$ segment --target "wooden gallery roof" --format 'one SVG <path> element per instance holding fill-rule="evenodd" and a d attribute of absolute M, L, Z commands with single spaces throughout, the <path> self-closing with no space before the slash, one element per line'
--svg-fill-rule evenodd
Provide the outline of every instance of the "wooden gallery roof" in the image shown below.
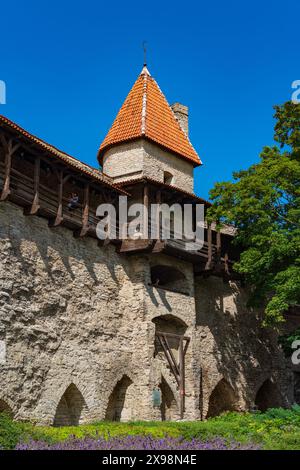
<path fill-rule="evenodd" d="M 46 154 L 50 156 L 52 155 L 72 169 L 88 176 L 94 180 L 111 189 L 123 194 L 128 194 L 113 182 L 111 178 L 104 174 L 99 170 L 87 164 L 80 161 L 74 157 L 58 149 L 30 133 L 9 119 L 2 115 L 0 115 L 0 130 L 5 129 L 13 133 L 18 138 L 24 141 L 28 141 L 31 145 L 33 144 Z"/>

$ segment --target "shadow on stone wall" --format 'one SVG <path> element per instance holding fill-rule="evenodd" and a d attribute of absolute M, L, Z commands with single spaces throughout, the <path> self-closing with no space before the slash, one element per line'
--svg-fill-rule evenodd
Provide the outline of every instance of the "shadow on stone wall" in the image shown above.
<path fill-rule="evenodd" d="M 7 402 L 1 399 L 0 400 L 0 413 L 4 412 L 10 416 L 13 417 L 14 414 L 13 413 L 12 409 Z"/>
<path fill-rule="evenodd" d="M 114 421 L 126 421 L 132 419 L 132 410 L 134 402 L 134 385 L 131 379 L 126 375 L 124 375 L 121 380 L 118 381 L 111 394 L 109 399 L 105 416 L 105 420 Z"/>
<path fill-rule="evenodd" d="M 282 396 L 277 386 L 271 379 L 267 379 L 261 386 L 256 394 L 255 403 L 257 409 L 263 412 L 270 408 L 281 407 L 283 401 Z"/>
<path fill-rule="evenodd" d="M 161 382 L 159 386 L 161 390 L 162 397 L 161 406 L 161 417 L 162 421 L 169 421 L 179 419 L 180 416 L 178 406 L 173 393 L 170 387 L 164 377 L 162 376 Z"/>
<path fill-rule="evenodd" d="M 200 361 L 203 366 L 203 385 L 204 393 L 203 406 L 207 408 L 207 402 L 211 406 L 210 401 L 215 399 L 214 395 L 216 384 L 221 376 L 227 379 L 228 383 L 236 397 L 234 409 L 239 401 L 240 409 L 250 409 L 254 404 L 257 384 L 261 383 L 262 377 L 270 377 L 273 373 L 274 377 L 272 384 L 276 386 L 275 381 L 281 381 L 280 374 L 284 366 L 284 357 L 277 344 L 277 336 L 275 332 L 262 327 L 262 315 L 246 307 L 247 297 L 245 292 L 235 283 L 223 283 L 222 279 L 214 278 L 197 280 L 196 297 L 196 328 L 199 339 L 199 353 Z M 270 400 L 276 406 L 286 406 L 288 402 L 288 396 L 282 396 L 280 401 L 274 391 Z M 282 382 L 279 386 L 284 389 L 286 384 Z"/>
<path fill-rule="evenodd" d="M 208 418 L 217 416 L 225 411 L 239 411 L 238 402 L 238 398 L 235 392 L 228 382 L 223 378 L 218 383 L 211 393 L 209 400 L 208 412 L 206 417 Z"/>

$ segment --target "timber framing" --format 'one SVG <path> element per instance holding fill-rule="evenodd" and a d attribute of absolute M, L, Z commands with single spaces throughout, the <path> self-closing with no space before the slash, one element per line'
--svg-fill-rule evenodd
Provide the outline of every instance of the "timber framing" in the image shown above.
<path fill-rule="evenodd" d="M 171 371 L 175 378 L 179 391 L 180 415 L 181 419 L 183 419 L 185 408 L 185 356 L 190 342 L 190 338 L 183 335 L 179 335 L 171 333 L 156 331 L 156 337 L 161 346 Z M 175 339 L 178 343 L 178 361 L 177 361 L 171 348 L 168 339 Z"/>
<path fill-rule="evenodd" d="M 99 171 L 81 162 L 30 134 L 26 131 L 2 116 L 0 116 L 0 202 L 10 201 L 22 207 L 25 215 L 31 216 L 35 215 L 47 218 L 49 222 L 49 226 L 53 228 L 63 225 L 74 231 L 74 236 L 82 238 L 87 235 L 96 237 L 96 226 L 99 221 L 96 216 L 96 208 L 101 203 L 115 200 L 118 195 L 128 195 L 128 193 L 116 185 L 106 176 Z M 79 199 L 77 207 L 71 210 L 68 206 L 68 202 L 73 191 L 78 193 Z"/>
<path fill-rule="evenodd" d="M 190 262 L 194 265 L 194 271 L 196 276 L 206 276 L 213 275 L 222 276 L 225 281 L 237 277 L 232 270 L 233 263 L 238 259 L 238 251 L 233 247 L 231 243 L 233 235 L 227 234 L 217 230 L 215 224 L 208 224 L 204 230 L 204 243 L 202 248 L 198 250 L 190 250 L 186 248 L 186 241 L 172 237 L 167 240 L 161 240 L 161 229 L 160 225 L 155 228 L 156 232 L 153 240 L 120 240 L 119 252 L 131 255 L 145 253 L 157 254 L 162 253 Z M 175 203 L 184 204 L 204 204 L 205 215 L 211 203 L 175 186 L 159 182 L 149 177 L 145 176 L 128 180 L 118 184 L 131 193 L 143 195 L 144 204 L 148 207 L 152 203 L 160 204 L 165 203 L 171 205 Z M 150 216 L 148 222 L 148 232 L 150 232 L 151 224 Z"/>
<path fill-rule="evenodd" d="M 8 200 L 22 206 L 25 215 L 46 217 L 52 230 L 62 225 L 73 231 L 74 237 L 81 238 L 88 236 L 97 238 L 96 227 L 99 220 L 96 215 L 96 210 L 99 204 L 108 202 L 115 203 L 120 195 L 130 196 L 136 194 L 148 209 L 153 202 L 159 206 L 163 203 L 171 204 L 178 203 L 204 204 L 205 211 L 211 206 L 209 202 L 175 186 L 159 182 L 148 177 L 134 179 L 115 184 L 110 177 L 39 139 L 0 114 L 0 203 Z M 119 238 L 115 240 L 98 240 L 98 246 L 105 246 L 112 242 L 120 254 L 131 255 L 147 253 L 153 255 L 161 253 L 193 263 L 195 275 L 209 276 L 211 274 L 220 275 L 227 279 L 231 278 L 233 261 L 238 258 L 231 245 L 232 236 L 217 231 L 209 224 L 205 229 L 204 245 L 201 249 L 190 251 L 186 246 L 186 241 L 173 238 L 162 240 L 160 222 L 155 228 L 155 234 L 148 238 L 135 240 Z M 70 195 L 75 192 L 80 199 L 75 208 L 69 208 Z M 148 219 L 143 220 L 149 237 L 151 227 L 151 219 L 147 214 Z"/>

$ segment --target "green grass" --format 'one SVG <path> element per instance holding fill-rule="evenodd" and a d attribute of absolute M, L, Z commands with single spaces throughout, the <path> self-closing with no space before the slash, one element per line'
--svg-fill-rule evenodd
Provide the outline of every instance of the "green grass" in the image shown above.
<path fill-rule="evenodd" d="M 101 422 L 73 427 L 59 427 L 61 428 L 35 426 L 29 423 L 14 422 L 4 414 L 0 415 L 0 447 L 13 449 L 17 443 L 31 439 L 38 440 L 44 440 L 48 442 L 57 442 L 65 440 L 72 435 L 78 437 L 90 436 L 91 437 L 99 435 L 106 437 L 132 435 L 145 435 L 150 434 L 154 437 L 161 437 L 168 435 L 175 437 L 182 436 L 187 439 L 195 437 L 205 440 L 215 437 L 222 437 L 235 440 L 244 443 L 250 442 L 259 443 L 265 449 L 279 449 L 300 450 L 300 406 L 295 406 L 290 411 L 279 408 L 269 410 L 265 413 L 227 413 L 220 416 L 206 421 L 182 422 L 131 422 L 127 423 L 107 422 Z"/>

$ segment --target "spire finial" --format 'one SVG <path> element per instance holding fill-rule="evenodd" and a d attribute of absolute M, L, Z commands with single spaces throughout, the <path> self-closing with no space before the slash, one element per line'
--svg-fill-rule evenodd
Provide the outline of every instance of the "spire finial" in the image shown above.
<path fill-rule="evenodd" d="M 144 40 L 142 44 L 143 48 L 144 56 L 144 64 L 143 64 L 145 68 L 147 65 L 147 50 L 146 46 L 147 42 Z"/>

